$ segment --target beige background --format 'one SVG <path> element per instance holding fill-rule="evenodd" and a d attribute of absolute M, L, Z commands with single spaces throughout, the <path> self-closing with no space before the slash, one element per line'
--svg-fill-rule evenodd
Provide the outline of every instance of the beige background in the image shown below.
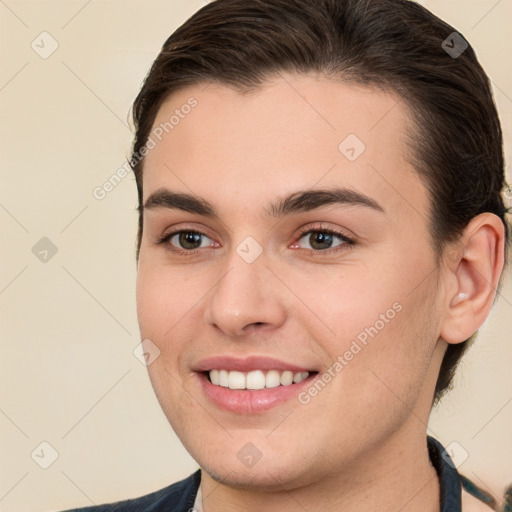
<path fill-rule="evenodd" d="M 127 113 L 149 66 L 168 35 L 203 4 L 203 0 L 135 1 L 1 1 L 0 5 L 2 62 L 0 70 L 1 162 L 0 220 L 2 225 L 0 299 L 3 326 L 0 375 L 0 511 L 42 512 L 136 496 L 155 490 L 190 474 L 198 467 L 181 446 L 159 408 L 144 367 L 132 353 L 139 341 L 135 305 L 135 279 L 136 189 L 131 174 L 102 200 L 93 198 L 92 189 L 101 185 L 123 164 L 132 140 Z M 512 378 L 510 373 L 512 312 L 512 289 L 509 277 L 493 312 L 458 376 L 456 389 L 433 414 L 430 429 L 446 446 L 455 441 L 470 454 L 459 469 L 498 497 L 512 478 Z M 438 0 L 421 2 L 455 26 L 470 40 L 492 79 L 506 137 L 508 162 L 512 156 L 512 71 L 510 66 L 512 6 L 511 0 Z M 59 251 L 44 264 L 31 249 L 43 237 L 49 238 Z M 45 30 L 59 43 L 56 51 L 44 60 L 30 45 L 35 39 L 39 52 L 51 50 L 50 36 L 38 36 Z M 58 459 L 46 470 L 37 465 L 50 462 L 51 450 L 40 443 L 46 441 L 58 452 Z"/>

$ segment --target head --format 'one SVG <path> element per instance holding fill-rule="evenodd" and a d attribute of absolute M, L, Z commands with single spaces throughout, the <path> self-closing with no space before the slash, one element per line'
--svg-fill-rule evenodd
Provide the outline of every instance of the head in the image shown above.
<path fill-rule="evenodd" d="M 141 334 L 159 348 L 161 354 L 148 369 L 161 406 L 185 445 L 200 464 L 225 477 L 233 466 L 215 462 L 232 449 L 235 456 L 248 442 L 267 458 L 266 472 L 297 466 L 296 479 L 304 478 L 299 470 L 317 457 L 328 464 L 354 464 L 358 456 L 400 431 L 418 435 L 427 428 L 418 422 L 450 386 L 457 363 L 488 314 L 501 278 L 507 234 L 501 192 L 505 184 L 501 128 L 487 77 L 470 45 L 455 59 L 441 45 L 455 30 L 415 2 L 404 0 L 217 0 L 205 6 L 169 37 L 153 65 L 134 104 L 135 139 L 131 161 L 138 187 L 139 211 L 137 300 Z M 203 395 L 203 360 L 223 354 L 239 357 L 268 355 L 310 370 L 311 386 L 303 386 L 298 401 L 248 415 L 219 409 Z M 288 448 L 301 446 L 306 436 L 308 445 L 299 465 Z M 201 440 L 186 431 L 191 421 L 204 427 Z"/>

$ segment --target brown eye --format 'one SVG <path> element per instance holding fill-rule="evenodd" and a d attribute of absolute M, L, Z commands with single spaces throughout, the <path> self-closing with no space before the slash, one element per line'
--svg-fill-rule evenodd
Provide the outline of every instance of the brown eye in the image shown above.
<path fill-rule="evenodd" d="M 212 240 L 202 233 L 190 230 L 180 230 L 167 235 L 158 243 L 170 246 L 169 249 L 178 252 L 191 252 L 198 249 L 206 247 L 211 247 L 215 244 Z"/>
<path fill-rule="evenodd" d="M 172 238 L 178 237 L 178 241 L 180 248 L 187 249 L 198 249 L 201 245 L 201 239 L 202 235 L 198 233 L 194 232 L 181 232 Z"/>
<path fill-rule="evenodd" d="M 353 241 L 344 235 L 333 231 L 325 230 L 311 230 L 301 235 L 299 242 L 299 247 L 306 249 L 311 249 L 315 251 L 323 251 L 344 245 L 352 245 Z M 303 240 L 304 238 L 311 247 L 308 247 L 303 245 Z"/>
<path fill-rule="evenodd" d="M 334 239 L 333 235 L 329 233 L 316 232 L 310 234 L 308 240 L 312 248 L 316 250 L 321 250 L 330 248 L 332 246 Z"/>

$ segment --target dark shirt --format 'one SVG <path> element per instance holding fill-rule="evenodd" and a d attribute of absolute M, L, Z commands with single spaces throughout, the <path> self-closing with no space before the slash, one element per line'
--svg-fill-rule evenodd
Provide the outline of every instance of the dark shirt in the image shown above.
<path fill-rule="evenodd" d="M 70 510 L 65 512 L 192 512 L 201 479 L 201 470 L 198 470 L 187 478 L 157 491 L 139 498 L 120 501 L 114 503 Z M 430 459 L 438 474 L 440 485 L 440 512 L 461 512 L 461 497 L 462 481 L 465 482 L 464 489 L 477 497 L 477 493 L 472 493 L 466 482 L 468 480 L 460 476 L 449 456 L 441 444 L 429 435 L 427 441 Z"/>

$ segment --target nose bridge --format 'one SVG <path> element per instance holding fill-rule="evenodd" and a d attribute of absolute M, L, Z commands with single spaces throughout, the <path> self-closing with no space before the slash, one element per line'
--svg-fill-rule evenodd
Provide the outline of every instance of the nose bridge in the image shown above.
<path fill-rule="evenodd" d="M 205 312 L 207 323 L 215 325 L 227 335 L 240 336 L 252 325 L 263 325 L 276 327 L 284 321 L 284 307 L 279 298 L 279 291 L 267 266 L 269 262 L 260 245 L 252 238 L 247 236 L 238 246 L 234 247 L 226 261 L 225 270 L 209 296 L 208 306 Z"/>

